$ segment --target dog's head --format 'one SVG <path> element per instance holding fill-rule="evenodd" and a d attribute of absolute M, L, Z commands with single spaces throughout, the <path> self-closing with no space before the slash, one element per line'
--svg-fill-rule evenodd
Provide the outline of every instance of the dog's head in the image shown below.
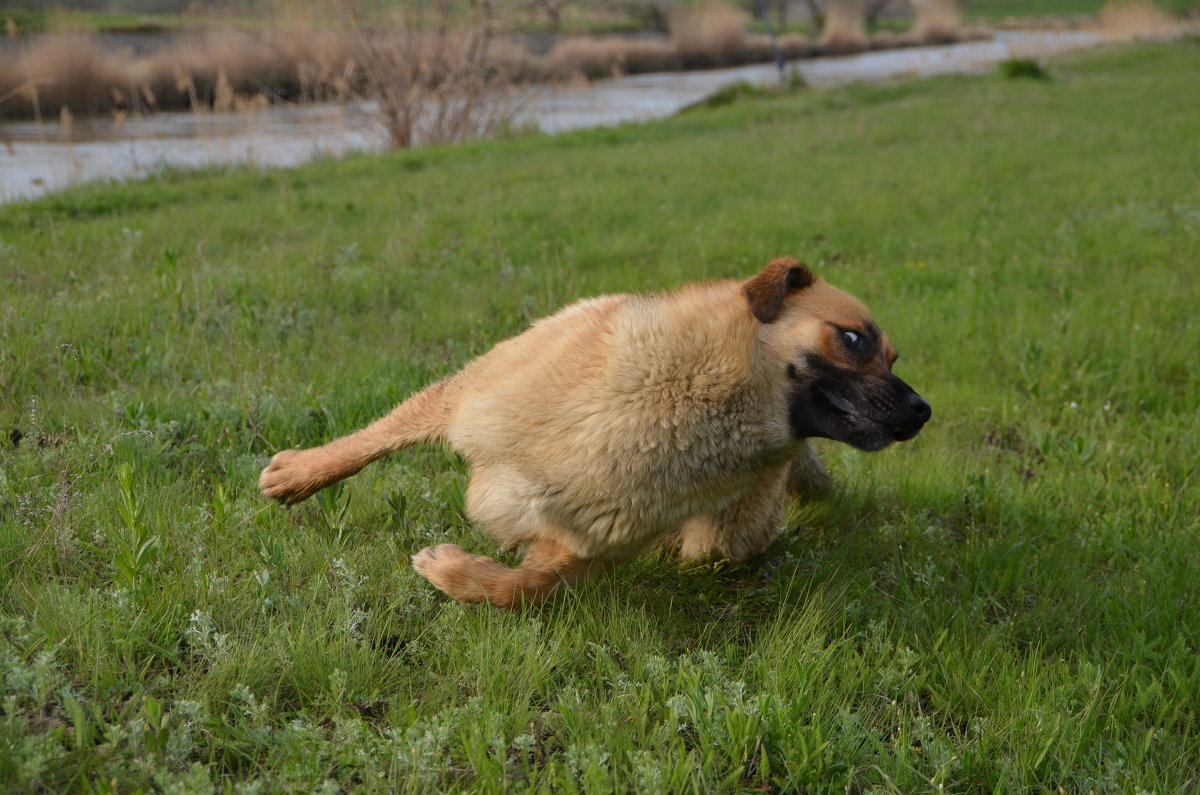
<path fill-rule="evenodd" d="M 795 438 L 824 437 L 847 443 L 864 450 L 874 451 L 915 436 L 931 416 L 931 406 L 891 370 L 898 355 L 886 337 L 871 320 L 866 308 L 857 299 L 813 277 L 806 267 L 791 257 L 773 260 L 762 272 L 744 283 L 742 291 L 756 320 L 761 323 L 760 336 L 786 383 L 790 427 Z"/>

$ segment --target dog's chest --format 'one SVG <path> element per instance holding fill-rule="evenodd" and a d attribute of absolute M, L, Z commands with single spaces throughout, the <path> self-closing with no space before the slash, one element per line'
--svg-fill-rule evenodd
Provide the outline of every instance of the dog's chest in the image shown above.
<path fill-rule="evenodd" d="M 559 481 L 545 504 L 550 514 L 566 525 L 606 544 L 635 545 L 658 538 L 694 516 L 719 513 L 732 507 L 747 492 L 794 456 L 799 443 L 789 439 L 777 422 L 724 411 L 715 416 L 688 413 L 689 422 L 645 424 L 646 412 L 631 415 L 631 425 L 602 439 L 594 438 L 579 448 L 578 466 L 546 473 L 548 482 Z"/>

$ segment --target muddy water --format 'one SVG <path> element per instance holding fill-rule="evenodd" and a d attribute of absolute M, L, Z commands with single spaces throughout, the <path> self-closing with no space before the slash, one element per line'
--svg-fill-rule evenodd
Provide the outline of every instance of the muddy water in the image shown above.
<path fill-rule="evenodd" d="M 165 167 L 194 168 L 234 162 L 270 167 L 294 165 L 321 156 L 334 156 L 355 150 L 381 149 L 385 139 L 372 120 L 370 103 L 350 105 L 275 106 L 252 113 L 213 114 L 163 113 L 129 119 L 119 126 L 110 120 L 76 121 L 69 131 L 57 123 L 0 123 L 0 202 L 35 196 L 76 183 L 104 179 L 122 180 L 150 174 Z M 772 64 L 718 70 L 637 75 L 576 87 L 542 87 L 524 99 L 518 123 L 529 123 L 548 133 L 655 118 L 671 114 L 735 81 L 769 83 L 780 78 Z M 804 60 L 791 65 L 813 86 L 824 87 L 852 82 L 980 71 L 1013 56 L 1045 55 L 1102 43 L 1100 34 L 1085 32 L 1004 32 L 989 41 L 865 53 L 853 56 Z"/>

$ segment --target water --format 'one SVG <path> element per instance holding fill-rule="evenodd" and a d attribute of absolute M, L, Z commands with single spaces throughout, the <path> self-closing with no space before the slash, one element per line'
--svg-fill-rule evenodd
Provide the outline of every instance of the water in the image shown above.
<path fill-rule="evenodd" d="M 295 165 L 322 155 L 334 156 L 351 151 L 382 149 L 386 139 L 374 123 L 369 102 L 347 105 L 281 105 L 246 113 L 215 114 L 161 113 L 127 119 L 122 125 L 106 119 L 76 121 L 69 133 L 57 123 L 0 123 L 0 201 L 31 197 L 74 184 L 101 179 L 123 180 L 146 175 L 166 167 L 195 168 L 233 162 L 272 168 Z M 774 65 L 765 64 L 717 70 L 636 75 L 575 87 L 541 87 L 525 98 L 517 122 L 534 124 L 547 133 L 667 116 L 733 82 L 770 83 L 780 78 Z M 811 86 L 826 87 L 853 82 L 981 71 L 1013 56 L 1042 56 L 1102 43 L 1103 36 L 1092 32 L 1004 32 L 987 41 L 863 53 L 858 55 L 804 60 L 791 64 Z"/>

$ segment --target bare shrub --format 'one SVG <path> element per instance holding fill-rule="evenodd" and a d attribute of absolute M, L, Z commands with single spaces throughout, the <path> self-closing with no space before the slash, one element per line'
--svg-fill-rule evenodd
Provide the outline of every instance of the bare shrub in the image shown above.
<path fill-rule="evenodd" d="M 687 65 L 700 65 L 708 62 L 727 63 L 734 56 L 744 51 L 747 45 L 747 36 L 745 28 L 748 18 L 747 14 L 736 7 L 722 3 L 709 2 L 694 6 L 675 5 L 668 11 L 668 30 L 673 47 Z"/>
<path fill-rule="evenodd" d="M 943 43 L 957 40 L 960 35 L 961 13 L 956 0 L 913 0 L 914 20 L 911 36 L 915 41 L 923 43 Z"/>
<path fill-rule="evenodd" d="M 367 96 L 376 103 L 376 112 L 392 147 L 410 147 L 417 143 L 461 141 L 491 133 L 511 119 L 514 109 L 503 90 L 508 84 L 508 77 L 492 54 L 493 9 L 490 0 L 473 0 L 464 15 L 453 15 L 448 0 L 407 2 L 398 8 L 370 0 L 343 0 L 341 8 L 352 29 L 354 59 L 361 72 Z"/>
<path fill-rule="evenodd" d="M 1156 38 L 1173 35 L 1181 30 L 1183 26 L 1180 20 L 1160 7 L 1152 0 L 1111 0 L 1101 9 L 1099 17 L 1102 29 L 1106 35 L 1116 39 Z"/>
<path fill-rule="evenodd" d="M 827 51 L 838 53 L 856 52 L 865 49 L 868 43 L 865 27 L 865 18 L 860 0 L 831 0 L 825 12 L 824 24 L 819 42 Z"/>

